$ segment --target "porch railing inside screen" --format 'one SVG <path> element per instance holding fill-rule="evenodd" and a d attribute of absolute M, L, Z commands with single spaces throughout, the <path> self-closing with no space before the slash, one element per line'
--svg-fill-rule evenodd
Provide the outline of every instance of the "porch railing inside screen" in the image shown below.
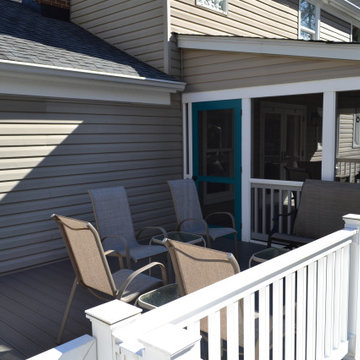
<path fill-rule="evenodd" d="M 342 158 L 337 158 L 336 161 L 336 177 L 338 181 L 344 181 L 348 182 L 355 183 L 360 181 L 360 159 Z"/>
<path fill-rule="evenodd" d="M 251 213 L 251 235 L 252 239 L 267 241 L 267 235 L 274 226 L 274 217 L 280 214 L 284 214 L 292 212 L 297 207 L 299 203 L 302 182 L 287 181 L 256 179 L 251 179 L 251 202 L 252 206 Z M 279 227 L 278 232 L 285 233 L 291 233 L 294 216 L 279 217 Z"/>
<path fill-rule="evenodd" d="M 358 277 L 359 273 L 350 275 L 350 247 L 355 244 L 355 248 L 351 250 L 351 256 L 358 253 L 357 233 L 353 227 L 332 234 L 257 266 L 134 318 L 129 324 L 125 324 L 113 332 L 115 346 L 114 350 L 121 359 L 171 359 L 177 351 L 177 359 L 259 359 L 342 359 L 348 352 L 348 310 L 351 323 L 353 309 L 349 309 L 349 292 L 356 291 L 357 284 L 348 285 L 352 278 Z M 226 314 L 227 342 L 221 342 L 221 324 L 224 310 Z M 200 342 L 200 322 L 203 318 L 208 320 L 208 332 Z M 244 335 L 243 341 L 244 347 L 239 347 L 239 328 Z M 243 321 L 239 320 L 239 309 L 243 306 Z M 351 260 L 353 265 L 358 259 Z"/>

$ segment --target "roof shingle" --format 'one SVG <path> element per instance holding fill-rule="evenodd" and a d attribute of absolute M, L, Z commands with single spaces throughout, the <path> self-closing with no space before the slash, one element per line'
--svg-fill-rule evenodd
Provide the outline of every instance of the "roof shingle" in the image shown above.
<path fill-rule="evenodd" d="M 174 81 L 174 78 L 140 61 L 91 34 L 80 27 L 72 23 L 44 17 L 40 14 L 18 3 L 8 0 L 0 0 L 0 60 L 48 66 L 55 66 L 74 70 L 103 72 L 111 74 L 170 81 Z"/>

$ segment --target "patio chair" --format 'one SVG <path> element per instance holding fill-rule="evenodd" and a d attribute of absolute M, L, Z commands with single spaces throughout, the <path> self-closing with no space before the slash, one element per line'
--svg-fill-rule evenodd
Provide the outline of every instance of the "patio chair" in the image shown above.
<path fill-rule="evenodd" d="M 233 254 L 176 241 L 168 239 L 165 243 L 170 255 L 180 296 L 186 295 L 236 274 L 240 272 L 240 268 Z M 239 303 L 239 345 L 243 347 L 243 309 L 242 300 Z M 223 340 L 227 340 L 226 313 L 226 309 L 220 310 L 221 322 L 221 336 Z M 200 320 L 200 328 L 202 332 L 207 333 L 208 331 L 207 319 Z"/>
<path fill-rule="evenodd" d="M 110 253 L 111 257 L 115 255 L 119 256 L 120 266 L 122 268 L 122 257 L 126 258 L 127 268 L 132 268 L 132 262 L 136 262 L 140 260 L 152 257 L 167 252 L 167 249 L 161 245 L 141 245 L 136 241 L 145 230 L 154 230 L 165 235 L 166 231 L 160 227 L 146 227 L 142 229 L 135 235 L 129 204 L 125 188 L 122 186 L 103 188 L 89 190 L 89 194 L 91 199 L 92 204 L 97 227 L 105 250 L 114 250 Z"/>
<path fill-rule="evenodd" d="M 229 235 L 234 235 L 235 255 L 238 256 L 238 251 L 237 232 L 235 229 L 235 221 L 233 215 L 228 212 L 217 212 L 209 214 L 205 219 L 203 217 L 197 191 L 194 180 L 189 179 L 167 181 L 170 188 L 178 224 L 178 230 L 191 233 L 199 234 L 205 237 L 208 243 L 208 247 L 212 247 L 214 241 L 219 238 Z M 210 227 L 208 224 L 209 219 L 218 216 L 225 216 L 231 221 L 231 227 Z"/>
<path fill-rule="evenodd" d="M 343 228 L 343 216 L 350 213 L 356 214 L 360 213 L 360 185 L 355 183 L 338 182 L 307 179 L 303 184 L 298 208 L 290 213 L 280 214 L 274 218 L 274 225 L 268 236 L 267 249 L 262 250 L 254 254 L 248 264 L 262 262 L 283 254 L 293 248 L 306 244 Z M 279 223 L 280 218 L 294 216 L 294 225 L 290 234 L 280 232 Z M 284 245 L 284 248 L 278 248 L 272 247 L 273 243 Z"/>
<path fill-rule="evenodd" d="M 128 303 L 133 302 L 143 293 L 166 284 L 167 282 L 166 271 L 163 264 L 156 262 L 150 263 L 135 271 L 128 269 L 121 269 L 111 274 L 101 242 L 99 235 L 95 228 L 88 222 L 53 214 L 52 217 L 58 225 L 67 249 L 75 274 L 75 278 L 65 310 L 56 341 L 60 343 L 77 287 L 81 285 L 88 289 L 92 294 L 104 300 L 118 299 Z M 155 266 L 160 267 L 162 280 L 142 273 Z"/>

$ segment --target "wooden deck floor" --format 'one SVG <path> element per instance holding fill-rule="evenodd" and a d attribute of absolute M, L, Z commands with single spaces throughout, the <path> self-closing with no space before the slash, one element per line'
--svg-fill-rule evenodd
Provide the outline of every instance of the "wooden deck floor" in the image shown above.
<path fill-rule="evenodd" d="M 56 346 L 55 339 L 74 277 L 73 271 L 69 261 L 62 261 L 26 271 L 0 277 L 1 292 L 0 297 L 0 360 L 23 360 Z M 78 289 L 64 334 L 64 341 L 68 341 L 85 334 L 91 334 L 90 323 L 83 314 L 85 310 L 102 303 L 84 289 Z M 264 247 L 263 246 L 241 242 L 239 263 L 242 270 L 246 270 L 248 261 L 252 253 Z M 231 243 L 221 242 L 221 250 L 232 251 Z"/>

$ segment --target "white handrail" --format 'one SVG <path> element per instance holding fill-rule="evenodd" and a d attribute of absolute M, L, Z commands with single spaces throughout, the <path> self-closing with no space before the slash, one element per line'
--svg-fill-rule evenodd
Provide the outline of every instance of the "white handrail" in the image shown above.
<path fill-rule="evenodd" d="M 337 256 L 336 261 L 341 261 L 346 269 L 345 261 L 348 257 L 349 246 L 357 231 L 341 230 L 281 256 L 188 295 L 168 304 L 144 314 L 136 319 L 133 323 L 125 327 L 117 329 L 113 334 L 120 347 L 129 348 L 128 344 L 131 343 L 135 352 L 143 354 L 145 359 L 146 348 L 149 344 L 144 345 L 143 337 L 147 338 L 155 330 L 157 335 L 165 338 L 170 325 L 180 330 L 185 327 L 194 325 L 199 329 L 198 323 L 201 319 L 219 312 L 221 308 L 230 307 L 242 298 L 247 305 L 256 292 L 260 291 L 260 302 L 264 301 L 265 308 L 269 306 L 269 286 L 285 279 L 287 284 L 286 297 L 295 301 L 294 297 L 296 284 L 295 279 L 296 272 L 306 268 L 309 275 L 312 267 L 316 267 L 319 260 Z M 263 315 L 260 306 L 259 324 L 260 328 L 266 329 L 263 324 L 267 324 L 269 313 Z M 284 316 L 294 317 L 295 303 L 287 304 Z M 312 301 L 318 301 L 316 287 L 314 293 L 308 292 L 306 300 L 308 304 Z M 293 351 L 295 344 L 289 340 L 286 344 L 286 351 Z M 342 357 L 347 353 L 346 343 L 338 341 L 342 348 Z M 288 326 L 293 327 L 295 323 L 291 319 Z M 317 272 L 313 272 L 315 283 L 317 278 Z M 308 323 L 316 320 L 307 318 Z M 261 298 L 263 292 L 265 300 Z M 134 348 L 134 339 L 137 344 Z M 341 272 L 345 277 L 346 273 Z M 289 292 L 291 287 L 293 291 Z"/>

